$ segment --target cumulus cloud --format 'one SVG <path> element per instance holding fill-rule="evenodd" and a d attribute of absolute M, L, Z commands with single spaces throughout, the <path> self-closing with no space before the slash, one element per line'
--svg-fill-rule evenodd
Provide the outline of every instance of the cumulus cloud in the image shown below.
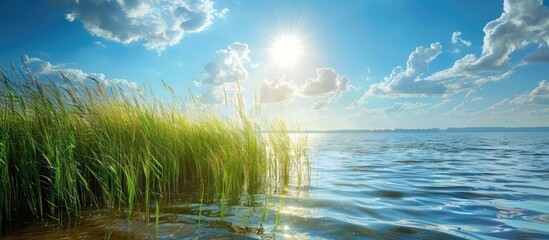
<path fill-rule="evenodd" d="M 458 31 L 457 32 L 453 32 L 451 40 L 453 44 L 462 44 L 468 47 L 470 47 L 472 45 L 471 41 L 462 39 L 463 38 L 459 37 L 462 33 Z"/>
<path fill-rule="evenodd" d="M 64 64 L 53 64 L 49 62 L 36 57 L 30 57 L 24 54 L 23 58 L 23 62 L 27 68 L 30 72 L 32 74 L 38 77 L 42 77 L 60 84 L 65 82 L 61 78 L 60 72 L 61 73 L 70 80 L 83 83 L 89 77 L 96 79 L 99 82 L 107 86 L 113 85 L 124 86 L 130 88 L 137 89 L 137 83 L 125 79 L 115 78 L 108 78 L 105 74 L 101 73 L 87 73 L 79 69 L 66 67 Z"/>
<path fill-rule="evenodd" d="M 249 74 L 246 67 L 250 62 L 249 54 L 250 52 L 248 45 L 244 43 L 234 42 L 225 49 L 221 49 L 217 51 L 214 57 L 214 60 L 208 63 L 204 68 L 203 78 L 201 82 L 203 84 L 211 85 L 215 86 L 222 85 L 229 82 L 243 81 L 247 80 Z"/>
<path fill-rule="evenodd" d="M 438 72 L 429 77 L 430 80 L 441 80 L 452 78 L 474 77 L 483 72 L 499 69 L 508 65 L 509 61 L 509 56 L 516 51 L 532 44 L 536 44 L 540 47 L 535 50 L 527 60 L 544 61 L 549 60 L 549 53 L 546 49 L 549 44 L 549 9 L 543 5 L 543 0 L 504 0 L 504 11 L 499 18 L 488 23 L 483 30 L 485 34 L 483 41 L 482 54 L 478 57 L 473 54 L 469 54 L 461 59 L 456 61 L 452 67 Z"/>
<path fill-rule="evenodd" d="M 238 42 L 234 42 L 225 49 L 221 49 L 216 52 L 214 56 L 214 59 L 205 66 L 202 80 L 196 84 L 199 86 L 205 86 L 208 92 L 206 95 L 211 97 L 211 100 L 215 99 L 219 100 L 223 99 L 227 89 L 236 90 L 236 81 L 246 81 L 249 75 L 247 68 L 251 61 L 249 57 L 250 50 L 247 44 Z"/>
<path fill-rule="evenodd" d="M 337 94 L 345 92 L 350 89 L 349 80 L 348 76 L 339 76 L 333 68 L 326 67 L 316 69 L 316 77 L 307 79 L 305 84 L 302 90 L 302 93 L 307 96 L 325 96 Z"/>
<path fill-rule="evenodd" d="M 264 81 L 259 91 L 260 97 L 260 103 L 275 103 L 284 101 L 289 100 L 293 97 L 296 91 L 297 87 L 291 82 L 287 81 L 283 78 L 277 78 L 271 82 Z"/>
<path fill-rule="evenodd" d="M 68 7 L 70 12 L 64 16 L 70 22 L 80 20 L 83 24 L 85 29 L 94 35 L 110 40 L 126 44 L 140 40 L 144 40 L 146 48 L 161 51 L 167 47 L 178 43 L 186 33 L 199 32 L 205 30 L 212 24 L 215 17 L 224 17 L 229 10 L 225 9 L 218 11 L 213 7 L 213 0 L 181 0 L 165 1 L 143 0 L 96 0 L 92 1 L 66 0 L 60 0 L 60 2 Z"/>
<path fill-rule="evenodd" d="M 549 104 L 549 83 L 547 80 L 543 80 L 538 84 L 539 85 L 535 88 L 529 93 L 522 94 L 513 99 L 513 100 L 510 101 L 515 104 Z"/>
<path fill-rule="evenodd" d="M 409 56 L 406 69 L 400 66 L 395 67 L 390 75 L 384 78 L 383 82 L 371 85 L 362 97 L 350 106 L 353 107 L 361 105 L 365 103 L 366 99 L 370 96 L 401 97 L 402 96 L 420 96 L 442 94 L 446 91 L 446 87 L 440 83 L 432 81 L 426 81 L 420 77 L 426 72 L 430 63 L 442 52 L 442 46 L 439 42 L 430 44 L 430 47 L 417 47 Z"/>
<path fill-rule="evenodd" d="M 332 68 L 328 67 L 316 68 L 316 76 L 311 78 L 307 79 L 304 85 L 301 89 L 301 93 L 303 97 L 317 98 L 315 99 L 321 98 L 321 100 L 314 105 L 313 108 L 315 110 L 321 110 L 326 109 L 327 105 L 335 101 L 345 93 L 353 89 L 358 90 L 355 86 L 351 85 L 348 76 L 341 76 Z"/>
<path fill-rule="evenodd" d="M 460 92 L 479 88 L 485 84 L 507 78 L 514 73 L 516 69 L 530 63 L 542 63 L 549 62 L 549 9 L 543 5 L 543 0 L 504 0 L 504 11 L 500 17 L 488 23 L 484 28 L 485 35 L 483 41 L 482 53 L 478 57 L 473 54 L 469 54 L 458 60 L 450 67 L 423 78 L 420 76 L 425 72 L 428 65 L 440 52 L 441 47 L 439 43 L 431 44 L 430 48 L 419 47 L 409 56 L 407 68 L 397 67 L 393 69 L 392 73 L 379 83 L 371 85 L 362 97 L 348 107 L 353 108 L 364 104 L 369 96 L 396 97 L 408 97 L 434 95 L 440 94 L 447 96 Z M 532 45 L 539 46 L 533 49 L 527 47 L 527 56 L 518 63 L 510 64 L 510 55 L 520 49 Z M 471 42 L 461 38 L 461 32 L 456 31 L 452 35 L 452 43 L 470 46 Z"/>

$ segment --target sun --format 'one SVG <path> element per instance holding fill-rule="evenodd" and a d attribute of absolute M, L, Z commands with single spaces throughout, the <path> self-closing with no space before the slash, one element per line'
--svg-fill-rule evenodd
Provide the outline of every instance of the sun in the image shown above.
<path fill-rule="evenodd" d="M 275 39 L 271 48 L 271 53 L 273 62 L 278 65 L 284 67 L 294 67 L 298 64 L 301 57 L 303 53 L 302 41 L 294 35 L 282 35 Z"/>

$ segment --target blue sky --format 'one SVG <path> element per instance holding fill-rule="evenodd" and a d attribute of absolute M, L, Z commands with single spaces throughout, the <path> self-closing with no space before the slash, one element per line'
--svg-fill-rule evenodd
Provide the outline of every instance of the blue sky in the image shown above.
<path fill-rule="evenodd" d="M 136 86 L 149 82 L 162 98 L 169 99 L 161 84 L 162 80 L 175 89 L 177 95 L 186 95 L 189 89 L 214 109 L 222 105 L 224 91 L 231 95 L 236 89 L 236 79 L 240 84 L 247 108 L 260 107 L 265 115 L 282 117 L 307 129 L 354 129 L 455 127 L 478 126 L 549 126 L 549 2 L 540 0 L 475 0 L 437 1 L 433 0 L 303 1 L 197 1 L 185 0 L 163 1 L 107 1 L 97 0 L 13 1 L 1 0 L 0 19 L 0 65 L 5 68 L 12 64 L 17 67 L 24 61 L 33 73 L 44 78 L 55 78 L 58 69 L 78 81 L 86 81 L 84 76 L 91 76 L 108 83 Z"/>

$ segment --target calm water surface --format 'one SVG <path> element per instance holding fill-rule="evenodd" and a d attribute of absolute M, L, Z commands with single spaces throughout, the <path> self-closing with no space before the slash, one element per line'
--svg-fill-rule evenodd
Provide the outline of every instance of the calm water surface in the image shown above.
<path fill-rule="evenodd" d="M 206 204 L 202 210 L 201 227 L 197 227 L 199 205 L 182 199 L 176 203 L 162 208 L 158 237 L 162 239 L 209 238 L 340 239 L 549 239 L 549 133 L 354 133 L 350 134 L 309 134 L 309 151 L 312 171 L 310 183 L 300 187 L 292 187 L 284 195 L 271 197 L 269 202 L 284 203 L 281 207 L 274 203 L 262 227 L 257 225 L 265 207 L 259 205 L 235 205 L 230 207 L 221 221 L 219 206 Z M 38 222 L 15 228 L 3 237 L 9 239 L 54 239 L 78 236 L 82 238 L 150 238 L 154 236 L 154 225 L 139 221 L 127 222 L 123 215 L 90 214 L 74 222 L 72 227 L 60 227 L 51 223 Z M 276 212 L 280 213 L 278 230 L 272 231 L 276 218 Z"/>
<path fill-rule="evenodd" d="M 309 203 L 302 207 L 309 210 L 319 228 L 313 228 L 296 224 L 296 232 L 306 233 L 310 236 L 332 238 L 346 237 L 353 238 L 365 237 L 382 238 L 410 238 L 449 239 L 454 238 L 477 239 L 521 239 L 528 238 L 549 239 L 549 133 L 384 133 L 380 134 L 310 134 L 310 144 L 313 173 Z"/>

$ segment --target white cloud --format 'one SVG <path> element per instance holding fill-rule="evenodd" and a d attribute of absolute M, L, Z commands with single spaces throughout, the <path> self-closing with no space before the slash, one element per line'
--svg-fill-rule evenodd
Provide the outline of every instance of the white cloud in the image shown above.
<path fill-rule="evenodd" d="M 327 100 L 323 100 L 323 101 L 318 102 L 313 106 L 313 110 L 323 110 L 327 109 L 326 107 L 329 102 Z"/>
<path fill-rule="evenodd" d="M 475 97 L 471 99 L 471 102 L 476 102 L 484 100 L 483 99 L 483 97 Z"/>
<path fill-rule="evenodd" d="M 351 104 L 348 108 L 353 108 L 364 104 L 369 96 L 394 97 L 409 97 L 433 95 L 441 94 L 446 97 L 459 92 L 476 89 L 487 83 L 507 78 L 514 73 L 516 69 L 533 62 L 549 62 L 549 9 L 543 5 L 542 0 L 504 0 L 504 11 L 500 17 L 488 23 L 484 28 L 485 35 L 483 42 L 482 54 L 478 57 L 473 54 L 468 54 L 455 62 L 451 67 L 435 73 L 421 79 L 421 74 L 425 73 L 427 65 L 440 53 L 441 47 L 439 43 L 431 44 L 430 48 L 419 47 L 409 57 L 407 68 L 398 67 L 394 68 L 392 73 L 381 82 L 371 86 L 360 99 Z M 509 60 L 512 53 L 533 44 L 539 47 L 530 52 L 521 62 L 510 65 Z M 452 37 L 452 43 L 470 46 L 471 42 L 461 38 L 461 32 L 453 32 Z"/>
<path fill-rule="evenodd" d="M 506 107 L 508 103 L 508 99 L 505 99 L 485 109 L 475 109 L 476 104 L 470 104 L 476 101 L 479 101 L 483 98 L 473 98 L 469 100 L 467 96 L 459 104 L 455 106 L 450 110 L 441 114 L 443 116 L 466 116 L 466 115 L 478 117 L 483 113 L 502 112 L 501 108 L 502 109 Z M 469 104 L 469 107 L 465 106 Z"/>
<path fill-rule="evenodd" d="M 140 40 L 145 41 L 146 48 L 162 51 L 167 47 L 178 43 L 186 33 L 205 31 L 212 23 L 215 17 L 224 17 L 229 9 L 224 9 L 220 11 L 215 10 L 211 0 L 180 0 L 166 1 L 144 0 L 96 0 L 92 1 L 62 0 L 61 2 L 69 8 L 69 13 L 64 16 L 70 23 L 78 19 L 83 23 L 85 29 L 95 36 L 126 44 Z"/>
<path fill-rule="evenodd" d="M 535 88 L 529 93 L 522 94 L 511 100 L 512 103 L 519 104 L 549 104 L 549 82 L 546 80 L 541 80 L 543 81 L 539 82 L 538 86 Z"/>
<path fill-rule="evenodd" d="M 384 113 L 389 115 L 394 114 L 398 114 L 406 112 L 409 113 L 418 114 L 422 114 L 426 113 L 425 107 L 429 106 L 429 104 L 422 103 L 418 102 L 399 102 L 394 104 L 390 107 L 384 109 Z"/>
<path fill-rule="evenodd" d="M 101 47 L 106 48 L 106 45 L 103 43 L 99 41 L 95 41 L 97 42 L 94 42 L 94 44 Z"/>
<path fill-rule="evenodd" d="M 491 75 L 481 76 L 477 76 L 473 78 L 448 79 L 440 82 L 444 84 L 447 89 L 446 94 L 452 94 L 467 90 L 471 91 L 480 87 L 489 82 L 493 82 L 501 80 L 507 78 L 513 74 L 517 66 L 512 67 L 514 68 L 502 73 L 494 73 Z"/>
<path fill-rule="evenodd" d="M 472 96 L 476 93 L 476 89 L 470 89 L 466 94 L 464 97 L 464 99 L 467 99 Z"/>
<path fill-rule="evenodd" d="M 452 116 L 454 117 L 458 115 L 470 122 L 490 122 L 496 119 L 503 121 L 508 125 L 524 126 L 524 124 L 529 122 L 529 120 L 538 121 L 541 125 L 546 123 L 546 118 L 536 118 L 536 116 L 549 114 L 549 107 L 540 104 L 521 107 L 515 106 L 518 104 L 530 104 L 529 99 L 521 98 L 530 94 L 525 94 L 513 99 L 505 98 L 489 106 L 489 107 L 477 110 L 465 107 L 465 101 L 456 106 L 451 111 L 441 114 L 444 116 Z M 526 102 L 522 102 L 522 100 L 526 100 Z"/>
<path fill-rule="evenodd" d="M 453 32 L 451 40 L 453 44 L 457 44 L 459 43 L 464 45 L 468 47 L 470 47 L 472 45 L 471 41 L 467 40 L 465 40 L 459 37 L 462 33 L 458 31 L 457 32 Z"/>
<path fill-rule="evenodd" d="M 494 123 L 503 126 L 516 126 L 520 127 L 529 126 L 537 126 L 546 125 L 548 119 L 545 115 L 549 114 L 549 105 L 533 104 L 518 106 L 509 98 L 500 99 L 487 107 L 482 106 L 485 104 L 478 104 L 478 99 L 474 98 L 468 99 L 464 97 L 463 101 L 457 103 L 447 111 L 440 114 L 428 115 L 431 120 L 436 119 L 440 119 L 441 127 L 494 126 Z M 483 103 L 488 103 L 491 99 L 482 99 Z"/>
<path fill-rule="evenodd" d="M 246 67 L 250 62 L 249 55 L 250 51 L 247 44 L 238 42 L 234 42 L 225 49 L 221 49 L 217 51 L 214 57 L 214 60 L 208 63 L 204 68 L 203 78 L 201 82 L 203 84 L 211 85 L 215 86 L 222 85 L 229 82 L 243 81 L 247 80 L 249 74 Z"/>
<path fill-rule="evenodd" d="M 56 79 L 60 82 L 63 80 L 58 78 L 60 77 L 59 72 L 60 71 L 69 79 L 73 81 L 82 82 L 86 79 L 87 75 L 80 69 L 66 68 L 62 65 L 55 65 L 49 62 L 36 57 L 30 57 L 24 54 L 23 58 L 23 62 L 30 72 L 31 74 L 36 75 L 40 77 L 47 77 L 51 79 Z"/>
<path fill-rule="evenodd" d="M 549 107 L 545 108 L 539 109 L 535 109 L 526 111 L 524 111 L 525 114 L 530 115 L 548 115 L 549 113 Z"/>
<path fill-rule="evenodd" d="M 488 107 L 487 110 L 493 111 L 505 108 L 508 104 L 510 102 L 509 99 L 506 98 Z"/>
<path fill-rule="evenodd" d="M 531 44 L 536 44 L 540 47 L 532 53 L 530 59 L 534 59 L 538 61 L 544 61 L 549 60 L 549 51 L 546 50 L 549 43 L 549 9 L 543 5 L 543 0 L 504 0 L 504 11 L 500 17 L 488 23 L 483 30 L 485 34 L 483 41 L 482 53 L 478 58 L 473 54 L 469 54 L 454 63 L 452 67 L 438 72 L 429 77 L 430 80 L 442 80 L 452 78 L 466 78 L 475 77 L 480 73 L 500 69 L 508 65 L 510 55 L 517 50 L 525 47 Z"/>
<path fill-rule="evenodd" d="M 440 83 L 432 81 L 428 81 L 421 79 L 421 75 L 427 71 L 429 65 L 442 51 L 442 44 L 438 43 L 432 43 L 429 48 L 423 47 L 417 47 L 409 56 L 406 69 L 404 69 L 400 66 L 395 67 L 390 75 L 384 78 L 382 82 L 371 85 L 362 97 L 350 106 L 351 108 L 359 106 L 365 103 L 366 99 L 370 96 L 399 97 L 406 96 L 421 96 L 441 94 L 445 93 L 446 87 Z"/>
<path fill-rule="evenodd" d="M 365 79 L 366 81 L 370 81 L 372 80 L 371 75 L 371 68 L 369 67 L 366 68 L 367 72 L 367 75 Z"/>
<path fill-rule="evenodd" d="M 433 106 L 434 109 L 438 108 L 450 102 L 452 100 L 448 99 L 444 99 L 442 100 L 438 103 Z"/>
<path fill-rule="evenodd" d="M 302 93 L 307 96 L 327 96 L 342 93 L 347 91 L 350 89 L 349 78 L 346 76 L 339 76 L 333 68 L 326 67 L 316 69 L 316 77 L 307 79 L 305 84 L 302 90 Z"/>
<path fill-rule="evenodd" d="M 422 115 L 427 113 L 426 108 L 431 105 L 429 104 L 417 102 L 398 102 L 388 107 L 382 108 L 378 108 L 362 109 L 350 117 L 359 119 L 364 117 L 375 116 L 390 116 L 406 114 Z"/>
<path fill-rule="evenodd" d="M 76 18 L 76 14 L 74 13 L 69 13 L 65 15 L 65 19 L 70 22 L 73 22 Z"/>
<path fill-rule="evenodd" d="M 251 67 L 255 69 L 259 68 L 261 65 L 261 63 L 259 62 L 255 63 L 251 63 Z"/>
<path fill-rule="evenodd" d="M 270 82 L 264 81 L 259 91 L 260 97 L 260 103 L 275 103 L 284 101 L 289 100 L 293 97 L 296 91 L 297 87 L 291 82 L 287 81 L 283 78 L 277 78 Z"/>
<path fill-rule="evenodd" d="M 129 81 L 125 79 L 113 78 L 108 78 L 105 74 L 101 73 L 87 73 L 79 69 L 73 68 L 68 68 L 63 64 L 53 64 L 49 62 L 36 57 L 30 57 L 24 54 L 23 58 L 23 62 L 32 75 L 40 77 L 46 78 L 60 84 L 65 83 L 61 78 L 61 72 L 68 80 L 79 82 L 83 82 L 90 77 L 95 79 L 99 82 L 103 84 L 108 86 L 113 85 L 124 86 L 129 88 L 136 89 L 137 87 L 137 83 Z"/>
<path fill-rule="evenodd" d="M 332 68 L 328 67 L 316 68 L 316 76 L 311 78 L 307 79 L 304 85 L 301 90 L 301 94 L 305 97 L 318 98 L 322 99 L 314 105 L 313 108 L 315 110 L 322 110 L 327 109 L 327 105 L 335 101 L 345 93 L 352 89 L 357 90 L 355 86 L 351 85 L 348 76 L 341 76 Z"/>
<path fill-rule="evenodd" d="M 227 8 L 225 8 L 220 11 L 214 11 L 214 15 L 215 17 L 225 19 L 227 14 L 228 14 L 230 10 Z"/>
<path fill-rule="evenodd" d="M 241 95 L 241 93 L 244 89 L 242 86 L 235 82 L 232 82 L 214 86 L 212 85 L 202 85 L 205 89 L 201 97 L 205 104 L 227 104 L 234 100 L 233 96 Z"/>
<path fill-rule="evenodd" d="M 459 104 L 453 107 L 451 111 L 441 114 L 444 115 L 449 115 L 451 114 L 460 115 L 471 112 L 471 110 L 467 109 L 465 106 L 466 101 L 464 101 Z"/>
<path fill-rule="evenodd" d="M 217 102 L 224 98 L 224 95 L 227 91 L 227 89 L 236 90 L 238 82 L 246 81 L 249 75 L 247 68 L 251 61 L 249 57 L 250 50 L 247 44 L 238 42 L 234 42 L 225 49 L 218 50 L 214 56 L 214 59 L 204 67 L 203 79 L 198 83 L 194 83 L 198 86 L 206 85 L 206 97 L 211 99 L 208 101 Z"/>

